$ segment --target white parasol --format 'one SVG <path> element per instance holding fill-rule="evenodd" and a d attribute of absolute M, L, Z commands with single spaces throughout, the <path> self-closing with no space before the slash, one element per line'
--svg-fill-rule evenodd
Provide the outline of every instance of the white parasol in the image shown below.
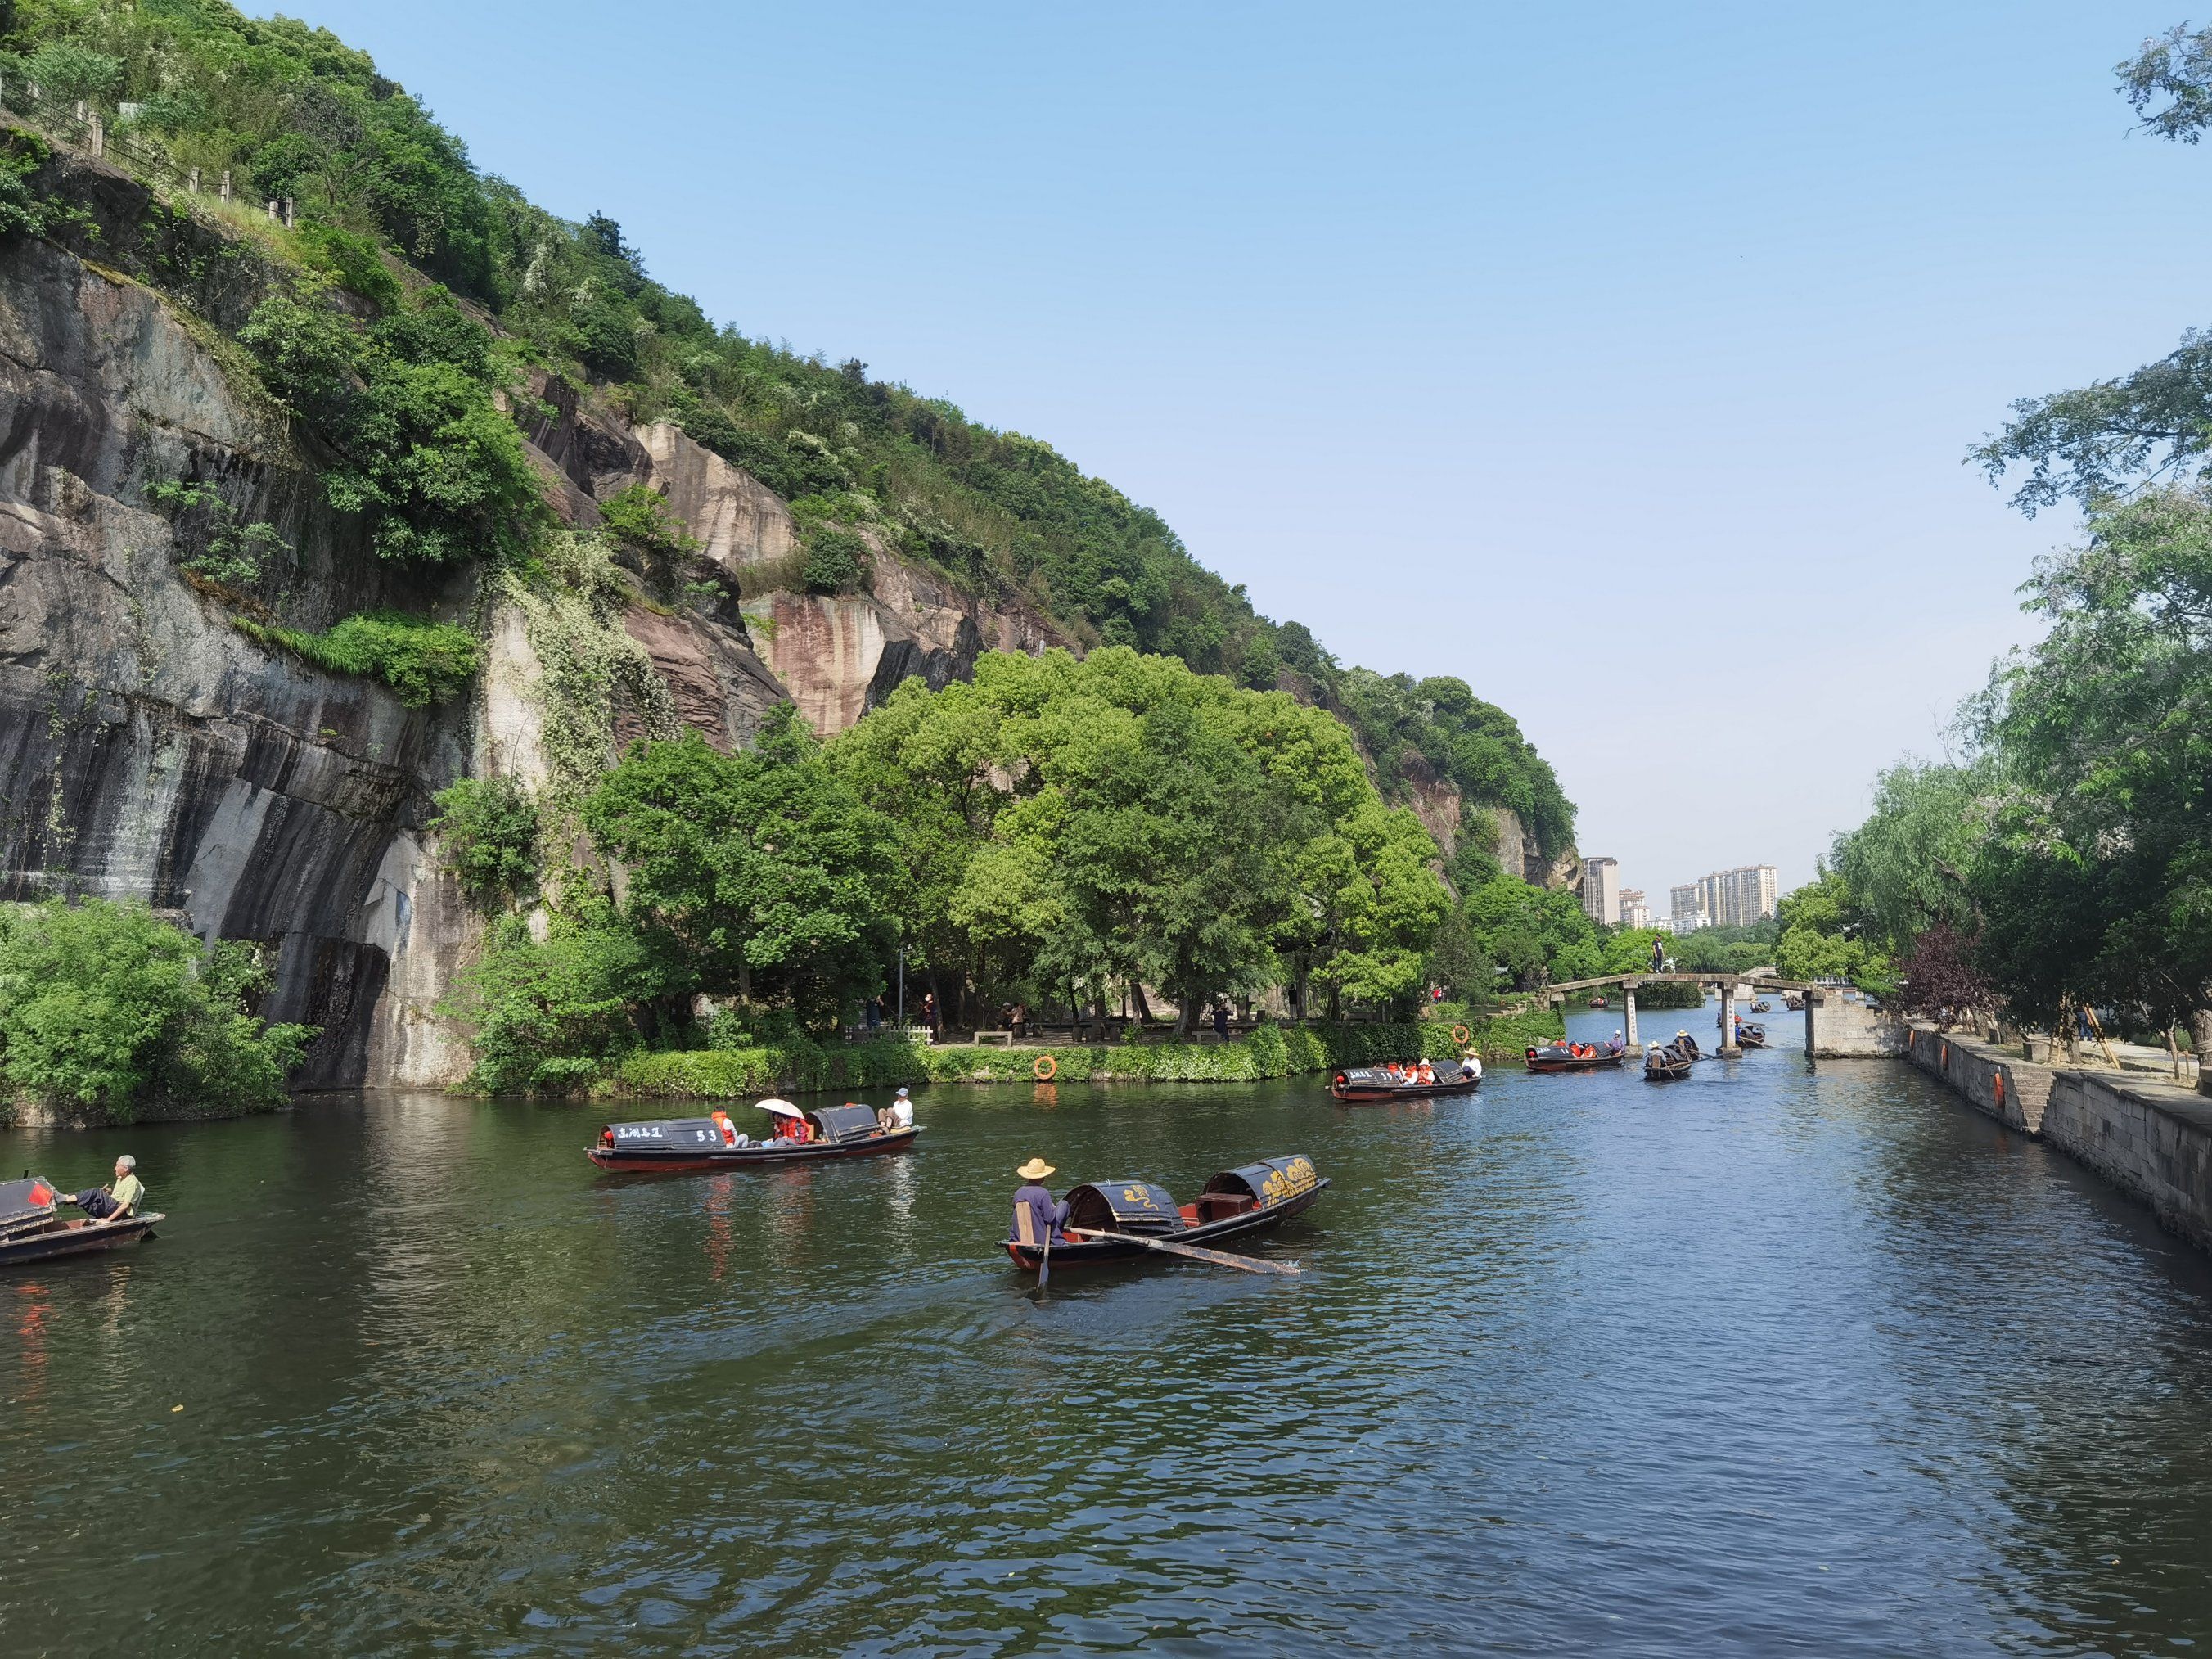
<path fill-rule="evenodd" d="M 757 1108 L 780 1116 L 795 1119 L 804 1119 L 804 1112 L 788 1102 L 779 1098 L 769 1098 L 757 1103 Z"/>

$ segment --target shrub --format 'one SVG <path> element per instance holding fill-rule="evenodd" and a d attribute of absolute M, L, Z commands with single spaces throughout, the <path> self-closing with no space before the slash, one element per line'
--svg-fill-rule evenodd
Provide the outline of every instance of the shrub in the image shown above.
<path fill-rule="evenodd" d="M 398 282 L 384 263 L 377 243 L 372 238 L 327 225 L 302 225 L 295 234 L 295 245 L 302 264 L 327 276 L 353 293 L 386 308 L 397 307 L 404 297 Z"/>
<path fill-rule="evenodd" d="M 380 556 L 436 562 L 479 556 L 506 562 L 524 557 L 548 514 L 518 431 L 493 397 L 512 377 L 488 331 L 446 301 L 434 300 L 418 311 L 396 311 L 362 330 L 311 295 L 275 295 L 258 307 L 238 336 L 257 358 L 268 388 L 291 410 L 318 429 L 338 455 L 323 472 L 325 495 L 334 508 L 366 516 Z"/>
<path fill-rule="evenodd" d="M 663 965 L 611 904 L 603 901 L 553 917 L 546 940 L 536 943 L 520 916 L 501 924 L 480 963 L 464 977 L 450 1011 L 473 1025 L 477 1062 L 470 1086 L 487 1093 L 567 1092 L 589 1083 L 607 1062 L 638 1047 L 641 1035 L 632 1011 L 655 996 L 665 981 Z"/>
<path fill-rule="evenodd" d="M 149 1101 L 187 1107 L 217 1101 L 228 1108 L 267 1109 L 282 1103 L 284 1078 L 298 1062 L 313 1030 L 295 1024 L 265 1025 L 247 1009 L 270 981 L 258 947 L 236 941 L 206 945 L 139 904 L 88 899 L 75 907 L 58 899 L 16 908 L 0 921 L 0 1073 L 10 1090 L 64 1110 L 125 1124 Z"/>
<path fill-rule="evenodd" d="M 528 895 L 535 887 L 538 868 L 538 823 L 537 809 L 526 787 L 518 779 L 462 779 L 434 797 L 441 814 L 428 827 L 440 837 L 464 890 L 482 906 L 495 908 Z"/>
<path fill-rule="evenodd" d="M 1423 1025 L 1267 1026 L 1233 1043 L 1088 1044 L 1052 1048 L 934 1046 L 894 1038 L 824 1048 L 803 1041 L 708 1049 L 634 1054 L 605 1076 L 601 1092 L 651 1098 L 737 1099 L 769 1092 L 885 1088 L 915 1081 L 1032 1083 L 1036 1060 L 1048 1054 L 1058 1066 L 1054 1081 L 1250 1082 L 1424 1054 L 1438 1060 L 1460 1053 L 1449 1026 Z M 1547 1012 L 1473 1021 L 1473 1043 L 1490 1060 L 1518 1060 L 1528 1047 L 1564 1035 L 1559 1016 Z"/>
<path fill-rule="evenodd" d="M 388 611 L 349 616 L 325 633 L 265 627 L 237 618 L 233 624 L 258 641 L 283 647 L 330 672 L 379 678 L 391 686 L 406 707 L 421 707 L 449 701 L 462 691 L 480 665 L 481 647 L 474 634 L 459 626 L 428 622 Z"/>
<path fill-rule="evenodd" d="M 234 507 L 210 485 L 167 481 L 149 486 L 148 497 L 173 525 L 173 547 L 179 568 L 233 590 L 248 590 L 258 584 L 270 560 L 292 551 L 270 523 L 241 520 Z"/>
<path fill-rule="evenodd" d="M 808 592 L 824 595 L 854 592 L 863 583 L 868 572 L 869 550 L 860 537 L 849 530 L 826 528 L 816 532 L 811 538 L 800 573 L 802 583 Z"/>

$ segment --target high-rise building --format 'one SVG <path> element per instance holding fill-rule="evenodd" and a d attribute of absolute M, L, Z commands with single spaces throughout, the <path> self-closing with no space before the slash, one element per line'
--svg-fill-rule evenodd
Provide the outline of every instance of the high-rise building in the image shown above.
<path fill-rule="evenodd" d="M 1671 920 L 1674 933 L 1686 934 L 1710 924 L 1711 915 L 1705 905 L 1701 882 L 1672 886 L 1669 890 Z"/>
<path fill-rule="evenodd" d="M 1779 891 L 1776 866 L 1760 865 L 1738 867 L 1708 874 L 1693 885 L 1709 926 L 1749 926 L 1773 916 Z M 1678 905 L 1682 890 L 1676 890 Z"/>
<path fill-rule="evenodd" d="M 1619 922 L 1622 927 L 1641 929 L 1651 927 L 1652 916 L 1642 890 L 1624 889 L 1618 893 Z"/>
<path fill-rule="evenodd" d="M 1592 922 L 1607 926 L 1614 925 L 1619 920 L 1619 870 L 1616 860 L 1607 857 L 1584 858 L 1582 868 L 1582 904 Z"/>

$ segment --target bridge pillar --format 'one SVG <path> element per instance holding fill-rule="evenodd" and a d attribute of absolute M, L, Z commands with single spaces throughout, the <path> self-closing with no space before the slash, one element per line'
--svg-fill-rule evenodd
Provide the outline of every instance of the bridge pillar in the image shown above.
<path fill-rule="evenodd" d="M 1638 1030 L 1636 994 L 1638 984 L 1633 980 L 1623 982 L 1624 999 L 1626 1016 L 1625 1039 L 1627 1048 L 1632 1052 L 1640 1048 Z"/>
<path fill-rule="evenodd" d="M 1721 985 L 1721 1036 L 1717 1052 L 1723 1057 L 1735 1057 L 1741 1054 L 1741 1049 L 1735 1039 L 1735 983 L 1731 981 Z"/>

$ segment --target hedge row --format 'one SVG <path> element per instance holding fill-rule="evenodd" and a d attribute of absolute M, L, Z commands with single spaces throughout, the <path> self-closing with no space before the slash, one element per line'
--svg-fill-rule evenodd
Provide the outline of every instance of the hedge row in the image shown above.
<path fill-rule="evenodd" d="M 649 1053 L 632 1056 L 599 1085 L 600 1094 L 651 1098 L 738 1099 L 775 1091 L 855 1091 L 927 1081 L 1030 1083 L 1039 1060 L 1048 1055 L 1056 1063 L 1056 1081 L 1248 1082 L 1424 1054 L 1438 1059 L 1458 1054 L 1450 1025 L 1425 1024 L 1266 1027 L 1228 1043 L 1121 1043 L 1019 1048 L 934 1046 L 893 1038 L 824 1048 L 805 1042 L 770 1047 Z M 1528 1046 L 1563 1034 L 1559 1015 L 1544 1011 L 1474 1022 L 1474 1043 L 1487 1060 L 1518 1060 Z"/>

